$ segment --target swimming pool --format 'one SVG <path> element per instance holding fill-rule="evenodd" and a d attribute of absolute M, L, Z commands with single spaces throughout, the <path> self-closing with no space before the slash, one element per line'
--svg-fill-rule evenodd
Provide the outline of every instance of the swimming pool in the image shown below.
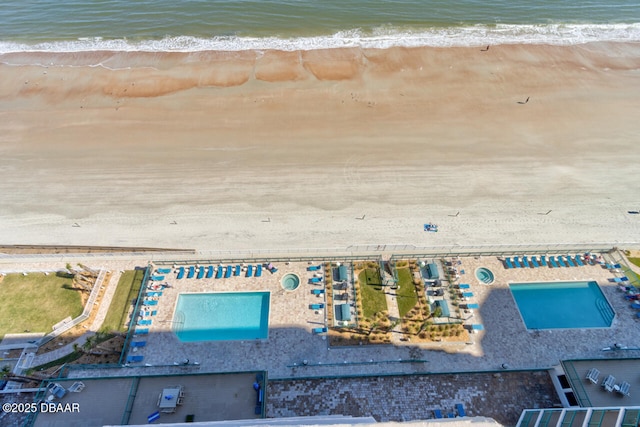
<path fill-rule="evenodd" d="M 511 291 L 527 329 L 553 329 L 610 327 L 615 314 L 596 282 L 592 281 L 575 281 L 573 282 L 520 283 L 514 283 L 509 285 Z"/>
<path fill-rule="evenodd" d="M 181 342 L 217 341 L 266 339 L 268 335 L 268 325 L 270 298 L 270 292 L 220 292 L 218 293 L 183 293 L 179 295 L 174 313 L 173 330 Z"/>

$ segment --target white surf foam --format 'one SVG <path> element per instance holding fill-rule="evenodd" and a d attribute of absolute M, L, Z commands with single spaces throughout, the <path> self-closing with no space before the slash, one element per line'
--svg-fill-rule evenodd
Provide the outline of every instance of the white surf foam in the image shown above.
<path fill-rule="evenodd" d="M 134 41 L 125 39 L 84 38 L 72 41 L 57 41 L 34 44 L 0 41 L 0 53 L 21 52 L 139 51 L 152 52 L 242 51 L 247 50 L 264 50 L 273 49 L 287 51 L 324 49 L 350 47 L 373 48 L 433 46 L 431 47 L 455 47 L 509 44 L 529 44 L 572 45 L 593 42 L 640 42 L 640 23 L 632 24 L 609 24 L 605 25 L 583 24 L 513 25 L 500 24 L 493 26 L 480 25 L 467 27 L 434 28 L 423 30 L 402 30 L 395 28 L 379 28 L 370 33 L 365 33 L 358 30 L 343 31 L 327 36 L 286 38 L 272 37 L 247 37 L 225 36 L 206 38 L 200 38 L 188 36 L 168 37 L 163 39 Z"/>

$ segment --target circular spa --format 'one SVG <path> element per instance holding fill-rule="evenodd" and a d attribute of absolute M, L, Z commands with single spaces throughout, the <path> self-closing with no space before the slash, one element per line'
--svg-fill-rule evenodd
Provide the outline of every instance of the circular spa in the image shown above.
<path fill-rule="evenodd" d="M 298 275 L 291 273 L 289 273 L 282 277 L 281 284 L 284 290 L 291 291 L 297 289 L 300 283 L 300 279 Z"/>
<path fill-rule="evenodd" d="M 494 281 L 494 275 L 491 270 L 487 269 L 488 268 L 480 267 L 482 268 L 478 268 L 475 272 L 475 275 L 479 281 L 485 284 L 492 284 Z"/>

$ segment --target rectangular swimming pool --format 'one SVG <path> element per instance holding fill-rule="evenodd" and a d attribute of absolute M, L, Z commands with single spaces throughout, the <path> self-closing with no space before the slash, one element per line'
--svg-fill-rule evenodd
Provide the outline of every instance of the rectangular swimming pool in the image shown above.
<path fill-rule="evenodd" d="M 598 285 L 595 281 L 576 281 L 573 282 L 519 283 L 514 283 L 509 285 L 511 291 L 527 329 L 553 329 L 610 327 L 615 314 Z"/>
<path fill-rule="evenodd" d="M 220 292 L 218 293 L 184 293 L 179 295 L 174 313 L 173 330 L 181 342 L 218 341 L 264 339 L 268 338 L 268 326 L 270 299 L 270 292 Z"/>

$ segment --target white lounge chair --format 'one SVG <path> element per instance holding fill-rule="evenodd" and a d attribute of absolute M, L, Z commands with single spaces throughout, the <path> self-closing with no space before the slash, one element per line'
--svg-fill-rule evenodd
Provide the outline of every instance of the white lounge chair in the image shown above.
<path fill-rule="evenodd" d="M 586 376 L 586 379 L 590 381 L 592 383 L 597 385 L 598 383 L 600 372 L 599 370 L 595 368 L 591 368 L 588 372 Z"/>
<path fill-rule="evenodd" d="M 624 396 L 629 396 L 630 394 L 630 384 L 627 382 L 622 381 L 619 385 L 618 385 L 614 387 L 617 393 L 618 393 Z"/>
<path fill-rule="evenodd" d="M 602 387 L 608 392 L 612 392 L 614 389 L 615 384 L 616 380 L 614 376 L 610 375 L 609 375 L 603 380 L 602 385 Z"/>

